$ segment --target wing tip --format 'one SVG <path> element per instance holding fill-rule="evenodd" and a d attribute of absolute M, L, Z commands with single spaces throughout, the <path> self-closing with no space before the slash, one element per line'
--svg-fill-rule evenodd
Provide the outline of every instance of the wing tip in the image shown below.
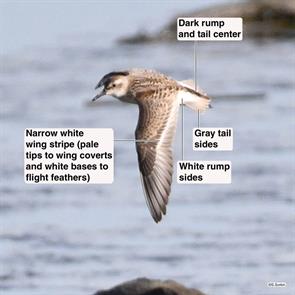
<path fill-rule="evenodd" d="M 165 207 L 165 212 L 161 211 L 158 217 L 158 218 L 153 216 L 152 214 L 152 217 L 153 219 L 156 224 L 160 223 L 162 220 L 164 215 L 165 217 L 166 213 L 166 209 Z"/>
<path fill-rule="evenodd" d="M 149 184 L 146 183 L 147 179 L 147 178 L 140 173 L 140 176 L 142 184 L 143 190 L 145 197 L 146 203 L 150 213 L 155 223 L 157 224 L 162 220 L 163 216 L 165 216 L 167 212 L 167 207 L 168 201 L 160 206 L 157 199 L 155 198 L 156 203 L 154 203 L 153 203 L 149 193 L 148 192 L 149 190 L 145 187 Z M 158 211 L 155 207 L 155 204 L 158 206 Z"/>

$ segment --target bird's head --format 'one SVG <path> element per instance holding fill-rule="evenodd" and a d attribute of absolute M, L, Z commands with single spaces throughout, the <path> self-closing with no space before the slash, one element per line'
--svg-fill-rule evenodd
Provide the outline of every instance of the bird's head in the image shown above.
<path fill-rule="evenodd" d="M 100 92 L 93 98 L 93 102 L 94 101 L 103 96 L 106 95 L 112 96 L 118 98 L 125 96 L 127 93 L 129 85 L 129 74 L 126 70 L 121 72 L 112 72 L 105 75 L 98 83 L 95 88 L 96 89 L 100 89 Z"/>

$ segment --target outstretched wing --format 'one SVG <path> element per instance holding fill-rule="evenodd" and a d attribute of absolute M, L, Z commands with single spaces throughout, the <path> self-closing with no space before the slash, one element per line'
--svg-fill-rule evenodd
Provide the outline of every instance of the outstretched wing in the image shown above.
<path fill-rule="evenodd" d="M 136 130 L 136 147 L 138 155 L 138 160 L 142 183 L 147 205 L 155 222 L 160 222 L 162 215 L 166 213 L 166 207 L 171 189 L 173 166 L 172 149 L 171 147 L 175 132 L 179 105 L 177 94 L 177 89 L 173 90 L 170 86 L 170 88 L 159 88 L 143 92 L 137 95 L 137 100 L 139 107 L 139 118 Z"/>

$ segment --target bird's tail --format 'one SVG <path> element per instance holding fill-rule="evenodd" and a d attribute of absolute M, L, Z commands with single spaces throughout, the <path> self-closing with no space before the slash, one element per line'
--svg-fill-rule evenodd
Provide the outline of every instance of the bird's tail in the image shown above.
<path fill-rule="evenodd" d="M 195 90 L 194 83 L 192 80 L 187 80 L 183 81 L 178 82 L 182 87 L 183 85 L 183 89 L 180 93 L 180 102 L 187 106 L 193 110 L 196 111 L 200 111 L 202 112 L 211 107 L 210 103 L 211 99 L 208 96 L 203 90 L 198 87 Z"/>

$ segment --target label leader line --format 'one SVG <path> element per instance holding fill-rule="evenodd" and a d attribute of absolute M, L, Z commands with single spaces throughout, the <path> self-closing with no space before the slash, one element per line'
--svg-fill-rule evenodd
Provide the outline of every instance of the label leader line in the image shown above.
<path fill-rule="evenodd" d="M 197 53 L 196 55 L 197 47 L 197 43 L 198 42 L 194 41 L 194 77 L 195 91 L 197 91 Z M 199 129 L 200 127 L 200 112 L 198 109 L 197 114 L 197 123 Z"/>

